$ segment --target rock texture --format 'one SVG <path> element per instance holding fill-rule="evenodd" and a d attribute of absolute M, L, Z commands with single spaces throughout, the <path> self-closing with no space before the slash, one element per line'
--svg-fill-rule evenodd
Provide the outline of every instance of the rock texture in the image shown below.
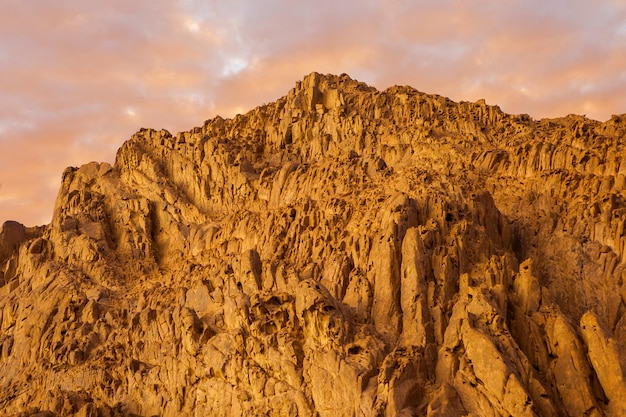
<path fill-rule="evenodd" d="M 175 137 L 165 130 L 142 129 L 120 148 L 114 165 L 95 163 L 65 170 L 51 225 L 33 229 L 8 221 L 0 234 L 0 411 L 5 415 L 162 416 L 626 416 L 626 287 L 624 283 L 626 242 L 626 115 L 602 123 L 578 116 L 536 121 L 525 115 L 509 115 L 483 101 L 458 103 L 402 86 L 379 91 L 347 77 L 312 73 L 279 100 L 228 120 L 217 117 Z"/>

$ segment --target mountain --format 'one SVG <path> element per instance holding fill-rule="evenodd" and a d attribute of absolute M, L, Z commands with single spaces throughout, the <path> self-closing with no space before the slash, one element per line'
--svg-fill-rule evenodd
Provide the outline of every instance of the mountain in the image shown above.
<path fill-rule="evenodd" d="M 397 85 L 382 92 L 348 77 L 312 73 L 277 101 L 230 119 L 217 117 L 175 137 L 165 130 L 141 129 L 119 149 L 114 165 L 93 162 L 65 170 L 51 224 L 37 229 L 7 221 L 0 232 L 0 407 L 6 415 L 150 416 L 154 415 L 271 416 L 626 416 L 626 287 L 624 283 L 626 240 L 626 114 L 603 123 L 580 116 L 535 120 L 526 115 L 510 115 L 484 102 L 458 102 Z"/>

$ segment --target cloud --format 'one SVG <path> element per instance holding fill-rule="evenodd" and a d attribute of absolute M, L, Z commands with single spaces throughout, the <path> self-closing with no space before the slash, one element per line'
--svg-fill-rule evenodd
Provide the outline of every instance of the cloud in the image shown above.
<path fill-rule="evenodd" d="M 140 127 L 166 128 L 174 132 L 191 128 L 218 114 L 228 117 L 284 95 L 303 76 L 311 72 L 345 73 L 382 89 L 395 84 L 407 84 L 426 92 L 441 94 L 456 100 L 484 99 L 510 113 L 528 113 L 535 117 L 552 117 L 576 112 L 602 120 L 626 109 L 626 2 L 615 0 L 592 2 L 577 0 L 542 2 L 487 0 L 481 2 L 382 0 L 296 2 L 287 0 L 177 1 L 74 1 L 36 2 L 5 0 L 0 21 L 0 220 L 16 219 L 28 224 L 48 223 L 63 168 L 96 160 L 113 161 L 115 150 Z"/>

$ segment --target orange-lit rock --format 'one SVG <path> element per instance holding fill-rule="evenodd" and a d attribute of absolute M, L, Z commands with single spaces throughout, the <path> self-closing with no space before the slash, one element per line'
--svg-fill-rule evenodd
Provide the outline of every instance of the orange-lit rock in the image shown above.
<path fill-rule="evenodd" d="M 37 229 L 8 221 L 0 232 L 0 408 L 7 415 L 113 415 L 474 416 L 620 416 L 626 412 L 626 286 L 625 119 L 620 116 L 603 123 L 576 116 L 536 121 L 525 115 L 509 115 L 483 101 L 458 103 L 404 86 L 380 91 L 347 77 L 311 73 L 284 97 L 229 120 L 218 117 L 177 136 L 163 130 L 141 129 L 119 149 L 114 165 L 93 162 L 65 170 L 51 224 Z"/>

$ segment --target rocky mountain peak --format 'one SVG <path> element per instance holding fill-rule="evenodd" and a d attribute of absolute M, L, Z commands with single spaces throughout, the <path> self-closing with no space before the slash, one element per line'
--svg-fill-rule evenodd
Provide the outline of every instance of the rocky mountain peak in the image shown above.
<path fill-rule="evenodd" d="M 459 102 L 398 86 L 379 91 L 349 77 L 311 73 L 280 99 L 229 119 L 217 117 L 176 136 L 165 130 L 141 129 L 120 147 L 114 165 L 93 162 L 64 171 L 51 225 L 32 229 L 10 221 L 0 231 L 0 407 L 8 415 L 118 415 L 479 416 L 618 416 L 626 414 L 626 288 L 624 284 L 626 158 L 624 154 L 625 116 L 615 116 L 604 124 L 581 116 L 534 120 L 527 115 L 510 115 L 484 102 Z"/>

